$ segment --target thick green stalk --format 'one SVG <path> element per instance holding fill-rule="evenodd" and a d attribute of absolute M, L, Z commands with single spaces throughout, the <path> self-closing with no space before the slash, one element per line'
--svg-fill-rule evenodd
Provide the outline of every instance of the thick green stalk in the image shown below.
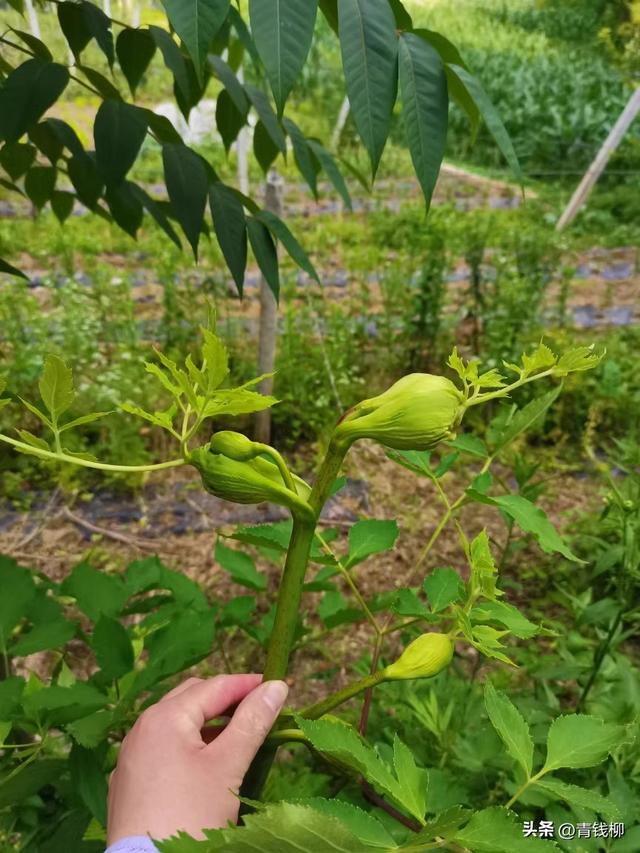
<path fill-rule="evenodd" d="M 264 672 L 264 680 L 284 679 L 287 673 L 289 660 L 294 641 L 304 582 L 317 521 L 341 466 L 348 447 L 331 442 L 318 474 L 316 482 L 308 500 L 314 513 L 308 517 L 294 516 L 292 533 L 278 595 L 274 625 L 269 644 Z M 243 783 L 241 795 L 249 799 L 258 799 L 276 754 L 277 745 L 266 744 L 257 755 Z"/>
<path fill-rule="evenodd" d="M 307 519 L 294 518 L 292 534 L 279 590 L 274 625 L 269 645 L 264 672 L 264 680 L 282 679 L 286 676 L 291 649 L 293 644 L 304 580 L 315 529 L 315 522 Z"/>

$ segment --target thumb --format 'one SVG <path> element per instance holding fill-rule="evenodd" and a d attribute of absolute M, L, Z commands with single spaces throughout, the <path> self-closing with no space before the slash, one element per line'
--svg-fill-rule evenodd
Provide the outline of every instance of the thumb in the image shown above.
<path fill-rule="evenodd" d="M 225 754 L 227 771 L 241 782 L 253 759 L 269 733 L 286 700 L 289 688 L 284 681 L 269 681 L 262 684 L 249 693 L 239 705 L 232 718 L 222 734 L 208 748 Z"/>

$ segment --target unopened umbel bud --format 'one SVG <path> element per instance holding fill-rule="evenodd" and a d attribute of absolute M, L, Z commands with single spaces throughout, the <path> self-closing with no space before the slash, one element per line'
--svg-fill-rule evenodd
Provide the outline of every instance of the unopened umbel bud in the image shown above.
<path fill-rule="evenodd" d="M 403 680 L 432 677 L 448 666 L 452 659 L 455 647 L 447 635 L 439 633 L 431 632 L 422 635 L 408 645 L 400 657 L 384 670 L 386 680 Z"/>
<path fill-rule="evenodd" d="M 427 374 L 411 374 L 402 378 L 381 395 L 363 401 L 350 409 L 334 431 L 337 442 L 345 441 L 348 445 L 359 438 L 371 438 L 390 448 L 400 450 L 427 450 L 436 446 L 440 441 L 453 437 L 453 432 L 460 422 L 465 411 L 463 395 L 453 383 L 445 377 Z"/>
<path fill-rule="evenodd" d="M 205 489 L 218 497 L 234 503 L 247 504 L 270 502 L 288 507 L 293 513 L 311 514 L 311 510 L 306 502 L 306 498 L 310 492 L 309 486 L 298 477 L 292 477 L 297 494 L 286 486 L 278 466 L 272 461 L 256 456 L 245 461 L 240 461 L 220 453 L 214 453 L 209 445 L 192 451 L 190 462 L 200 473 Z"/>

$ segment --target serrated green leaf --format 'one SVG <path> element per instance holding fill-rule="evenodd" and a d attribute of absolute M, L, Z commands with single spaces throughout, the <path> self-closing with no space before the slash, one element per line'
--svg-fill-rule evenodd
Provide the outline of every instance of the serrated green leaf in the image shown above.
<path fill-rule="evenodd" d="M 309 806 L 316 811 L 338 819 L 361 841 L 371 845 L 377 849 L 381 848 L 385 850 L 395 847 L 395 842 L 384 825 L 372 814 L 347 801 L 336 799 L 327 800 L 317 796 L 294 801 L 296 804 Z"/>
<path fill-rule="evenodd" d="M 397 778 L 403 789 L 404 800 L 410 808 L 412 814 L 424 816 L 427 809 L 429 778 L 428 771 L 417 766 L 411 750 L 395 734 L 393 744 L 393 756 L 394 770 Z"/>
<path fill-rule="evenodd" d="M 104 677 L 110 680 L 118 679 L 133 669 L 134 659 L 134 653 L 130 638 L 125 628 L 118 620 L 102 615 L 96 624 L 91 639 L 91 645 L 96 655 L 97 662 Z"/>
<path fill-rule="evenodd" d="M 267 583 L 266 576 L 257 570 L 254 562 L 250 556 L 240 551 L 228 548 L 218 538 L 215 549 L 215 560 L 230 576 L 233 581 L 256 591 L 266 591 Z"/>
<path fill-rule="evenodd" d="M 534 745 L 528 725 L 518 710 L 504 693 L 496 691 L 488 680 L 485 685 L 484 696 L 485 705 L 490 721 L 506 747 L 508 752 L 522 768 L 529 778 L 532 774 Z"/>
<path fill-rule="evenodd" d="M 202 390 L 208 395 L 217 389 L 229 373 L 228 353 L 223 341 L 210 330 L 205 328 L 200 328 L 203 339 L 201 351 L 203 362 L 202 370 L 208 382 Z M 231 389 L 234 391 L 239 389 Z"/>
<path fill-rule="evenodd" d="M 539 630 L 538 626 L 531 622 L 516 608 L 506 602 L 492 601 L 482 601 L 474 606 L 469 614 L 472 622 L 483 622 L 492 621 L 501 624 L 516 636 L 522 639 L 527 639 L 536 635 Z"/>
<path fill-rule="evenodd" d="M 402 33 L 399 40 L 399 80 L 402 103 L 402 115 L 409 148 L 414 166 L 427 206 L 430 205 L 445 151 L 448 125 L 448 97 L 447 80 L 442 61 L 436 50 L 428 43 L 413 33 Z"/>
<path fill-rule="evenodd" d="M 499 807 L 492 807 L 475 813 L 467 825 L 454 836 L 453 840 L 467 848 L 475 853 L 546 853 L 559 849 L 553 840 L 529 837 L 523 837 L 522 824 L 517 815 L 505 808 Z"/>
<path fill-rule="evenodd" d="M 557 361 L 557 356 L 544 343 L 540 343 L 534 352 L 529 355 L 525 353 L 522 356 L 522 362 L 524 375 L 528 376 L 551 367 L 555 365 Z"/>
<path fill-rule="evenodd" d="M 75 392 L 72 371 L 61 358 L 55 355 L 48 355 L 45 360 L 43 371 L 38 384 L 42 399 L 51 416 L 54 422 L 71 406 L 75 399 Z"/>
<path fill-rule="evenodd" d="M 371 519 L 357 522 L 349 529 L 349 552 L 345 561 L 345 567 L 350 568 L 365 560 L 370 556 L 393 548 L 399 534 L 399 529 L 396 521 L 388 521 Z"/>
<path fill-rule="evenodd" d="M 558 386 L 542 396 L 533 400 L 521 409 L 517 410 L 501 433 L 495 445 L 494 452 L 497 453 L 509 445 L 513 440 L 532 426 L 550 407 L 560 394 L 562 387 Z"/>
<path fill-rule="evenodd" d="M 50 446 L 47 441 L 39 437 L 24 429 L 18 429 L 17 432 L 21 440 L 25 443 L 33 447 L 41 450 L 50 451 Z"/>
<path fill-rule="evenodd" d="M 363 775 L 370 784 L 400 807 L 419 819 L 423 819 L 424 813 L 414 811 L 415 799 L 413 792 L 409 794 L 370 745 L 365 742 L 353 728 L 341 722 L 330 722 L 326 720 L 313 721 L 296 718 L 298 725 L 313 747 L 322 754 L 336 761 L 355 772 Z"/>
<path fill-rule="evenodd" d="M 59 432 L 62 433 L 67 430 L 91 423 L 106 416 L 111 412 L 98 412 L 96 413 L 92 413 L 81 416 L 70 421 L 59 427 Z"/>
<path fill-rule="evenodd" d="M 398 849 L 396 844 L 384 847 L 377 844 L 373 845 L 358 838 L 343 821 L 323 810 L 318 812 L 311 806 L 281 802 L 267 805 L 262 811 L 244 816 L 244 826 L 238 828 L 209 831 L 205 833 L 208 841 L 199 842 L 182 835 L 166 841 L 156 842 L 161 853 L 207 853 L 213 849 L 222 853 L 304 853 L 389 853 Z"/>
<path fill-rule="evenodd" d="M 601 361 L 605 354 L 595 354 L 593 346 L 589 347 L 580 347 L 569 351 L 563 354 L 558 361 L 556 371 L 556 375 L 562 376 L 573 372 L 589 370 L 595 368 Z"/>
<path fill-rule="evenodd" d="M 472 584 L 484 596 L 493 600 L 502 593 L 496 588 L 497 576 L 497 568 L 491 552 L 487 533 L 484 528 L 472 541 L 470 547 L 470 557 L 472 569 Z"/>
<path fill-rule="evenodd" d="M 373 176 L 375 176 L 389 132 L 392 113 L 397 93 L 397 69 L 398 43 L 395 20 L 387 0 L 338 0 L 339 34 L 346 88 L 356 128 L 369 154 Z"/>
<path fill-rule="evenodd" d="M 279 114 L 283 112 L 286 101 L 303 67 L 310 49 L 317 12 L 318 0 L 249 0 L 249 11 L 252 34 L 259 54 L 265 67 Z"/>
<path fill-rule="evenodd" d="M 610 821 L 621 821 L 620 811 L 614 802 L 596 791 L 586 789 L 557 779 L 546 777 L 534 783 L 536 787 L 555 798 L 566 801 L 570 805 L 575 806 L 581 809 L 586 808 L 601 815 Z"/>
<path fill-rule="evenodd" d="M 550 771 L 560 768 L 581 768 L 594 766 L 605 760 L 608 755 L 630 739 L 626 726 L 606 722 L 593 716 L 575 714 L 559 717 L 553 721 L 548 732 L 545 770 Z"/>
<path fill-rule="evenodd" d="M 492 498 L 486 500 L 492 502 L 511 517 L 524 531 L 533 534 L 544 553 L 560 553 L 567 559 L 577 563 L 585 562 L 575 556 L 548 518 L 542 509 L 533 504 L 521 495 L 506 495 Z"/>
<path fill-rule="evenodd" d="M 439 613 L 453 603 L 462 599 L 465 593 L 465 585 L 459 574 L 453 568 L 438 568 L 425 578 L 423 585 L 424 590 L 427 595 L 432 612 Z"/>
<path fill-rule="evenodd" d="M 203 415 L 208 418 L 223 415 L 233 416 L 253 413 L 269 408 L 278 402 L 276 398 L 239 388 L 226 391 L 216 392 L 204 409 Z"/>

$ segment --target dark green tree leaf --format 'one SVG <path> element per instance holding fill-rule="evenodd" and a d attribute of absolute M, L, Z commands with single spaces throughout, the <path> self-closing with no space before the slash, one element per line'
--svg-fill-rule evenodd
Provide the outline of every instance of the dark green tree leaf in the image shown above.
<path fill-rule="evenodd" d="M 123 73 L 129 85 L 131 92 L 135 97 L 135 92 L 153 58 L 156 48 L 156 44 L 148 29 L 133 29 L 128 27 L 121 30 L 116 40 L 116 54 Z"/>
<path fill-rule="evenodd" d="M 75 196 L 71 193 L 64 191 L 53 191 L 50 201 L 52 209 L 59 222 L 63 224 L 72 213 L 75 201 Z"/>
<path fill-rule="evenodd" d="M 0 138 L 14 143 L 29 129 L 58 98 L 66 87 L 69 80 L 69 73 L 64 66 L 34 58 L 27 61 L 14 70 L 0 85 Z"/>
<path fill-rule="evenodd" d="M 352 204 L 350 194 L 345 180 L 334 159 L 327 149 L 317 140 L 308 137 L 307 142 L 332 184 L 343 200 L 348 209 L 352 210 Z"/>
<path fill-rule="evenodd" d="M 79 3 L 66 1 L 57 4 L 56 8 L 60 27 L 76 60 L 79 61 L 82 52 L 92 38 L 91 33 L 88 28 L 82 5 Z"/>
<path fill-rule="evenodd" d="M 198 78 L 202 83 L 203 77 L 203 72 L 208 52 L 214 39 L 225 20 L 229 10 L 230 0 L 162 0 L 171 24 L 186 46 L 193 61 Z"/>
<path fill-rule="evenodd" d="M 311 45 L 319 0 L 250 0 L 249 5 L 250 20 L 253 37 L 259 54 L 265 67 L 274 97 L 279 115 L 282 115 L 286 101 L 303 67 Z"/>
<path fill-rule="evenodd" d="M 146 111 L 135 106 L 121 101 L 105 100 L 100 106 L 96 115 L 94 125 L 94 136 L 96 155 L 96 165 L 107 186 L 113 186 L 122 182 L 136 159 L 146 135 L 148 124 Z"/>
<path fill-rule="evenodd" d="M 85 0 L 80 3 L 87 29 L 91 37 L 95 39 L 96 43 L 107 59 L 109 66 L 113 66 L 115 58 L 113 39 L 111 28 L 111 20 L 102 10 L 92 3 Z"/>
<path fill-rule="evenodd" d="M 239 133 L 246 122 L 247 112 L 242 113 L 238 109 L 233 99 L 227 90 L 223 89 L 218 96 L 216 103 L 216 124 L 226 150 L 227 154 L 236 140 Z"/>
<path fill-rule="evenodd" d="M 131 192 L 139 200 L 142 205 L 165 233 L 180 250 L 182 248 L 182 244 L 165 211 L 166 202 L 159 202 L 151 197 L 139 186 L 130 182 L 128 185 Z"/>
<path fill-rule="evenodd" d="M 283 121 L 284 126 L 291 140 L 293 148 L 295 161 L 297 166 L 316 199 L 318 198 L 317 181 L 317 176 L 320 170 L 320 163 L 307 142 L 305 136 L 300 129 L 292 120 L 285 118 Z"/>
<path fill-rule="evenodd" d="M 115 223 L 135 240 L 143 219 L 143 205 L 137 194 L 132 191 L 133 184 L 127 181 L 115 186 L 108 187 L 104 196 Z"/>
<path fill-rule="evenodd" d="M 267 210 L 261 210 L 255 217 L 267 226 L 271 232 L 283 245 L 290 256 L 300 268 L 306 272 L 320 284 L 320 280 L 318 274 L 305 251 L 286 225 L 281 219 L 271 212 Z"/>
<path fill-rule="evenodd" d="M 37 209 L 40 210 L 50 199 L 55 187 L 56 177 L 57 173 L 54 167 L 35 166 L 28 171 L 25 177 L 24 186 L 27 195 Z"/>
<path fill-rule="evenodd" d="M 0 151 L 0 164 L 12 179 L 16 180 L 25 174 L 34 161 L 37 153 L 34 146 L 24 143 L 14 142 L 5 144 Z"/>
<path fill-rule="evenodd" d="M 215 232 L 226 262 L 237 286 L 240 296 L 242 296 L 247 260 L 247 234 L 246 219 L 242 203 L 232 189 L 219 182 L 212 182 L 209 191 L 209 200 Z"/>
<path fill-rule="evenodd" d="M 237 109 L 242 115 L 246 116 L 249 108 L 249 102 L 243 86 L 239 81 L 232 69 L 220 56 L 212 55 L 210 59 L 211 64 L 218 78 L 228 93 Z"/>
<path fill-rule="evenodd" d="M 46 120 L 34 126 L 29 131 L 29 138 L 44 155 L 48 158 L 52 165 L 56 164 L 62 153 L 63 145 L 54 130 L 50 121 Z"/>
<path fill-rule="evenodd" d="M 22 278 L 28 281 L 28 276 L 10 264 L 6 261 L 0 257 L 0 273 Z"/>
<path fill-rule="evenodd" d="M 338 0 L 340 45 L 347 91 L 356 128 L 369 154 L 374 177 L 389 133 L 392 112 L 397 95 L 397 67 L 398 43 L 395 18 L 387 0 Z"/>
<path fill-rule="evenodd" d="M 88 154 L 83 152 L 80 156 L 75 154 L 68 160 L 68 174 L 79 199 L 84 204 L 90 209 L 95 209 L 98 201 L 101 197 L 104 186 L 103 182 L 98 173 L 94 158 Z"/>
<path fill-rule="evenodd" d="M 278 148 L 267 131 L 262 121 L 258 121 L 254 129 L 253 138 L 253 146 L 254 154 L 265 176 L 280 153 Z"/>
<path fill-rule="evenodd" d="M 253 106 L 269 135 L 281 153 L 286 156 L 286 139 L 284 133 L 276 115 L 273 110 L 268 98 L 263 91 L 252 85 L 246 84 L 245 88 Z"/>
<path fill-rule="evenodd" d="M 489 130 L 511 169 L 518 180 L 522 182 L 523 176 L 518 157 L 507 131 L 496 109 L 477 78 L 472 75 L 464 68 L 455 64 L 450 64 L 450 69 L 458 78 L 476 105 Z"/>
<path fill-rule="evenodd" d="M 180 49 L 168 32 L 160 27 L 150 26 L 149 31 L 154 41 L 162 54 L 165 65 L 173 74 L 177 89 L 182 93 L 183 98 L 190 98 L 191 86 L 188 71 L 187 62 Z"/>
<path fill-rule="evenodd" d="M 48 47 L 38 38 L 32 34 L 16 29 L 12 29 L 12 32 L 18 36 L 31 50 L 35 56 L 47 61 L 53 61 L 53 57 Z"/>
<path fill-rule="evenodd" d="M 431 45 L 412 33 L 405 33 L 400 36 L 399 75 L 402 103 L 402 115 L 411 156 L 427 205 L 430 204 L 445 150 L 448 124 L 448 100 L 447 81 L 442 62 L 437 52 Z"/>
<path fill-rule="evenodd" d="M 257 219 L 252 216 L 247 219 L 248 236 L 255 258 L 264 277 L 277 302 L 280 288 L 278 258 L 275 244 L 267 227 Z"/>
<path fill-rule="evenodd" d="M 174 212 L 192 248 L 196 261 L 200 234 L 203 223 L 208 191 L 209 178 L 203 161 L 197 154 L 185 145 L 175 144 L 164 144 L 163 149 L 163 162 L 166 186 Z"/>

